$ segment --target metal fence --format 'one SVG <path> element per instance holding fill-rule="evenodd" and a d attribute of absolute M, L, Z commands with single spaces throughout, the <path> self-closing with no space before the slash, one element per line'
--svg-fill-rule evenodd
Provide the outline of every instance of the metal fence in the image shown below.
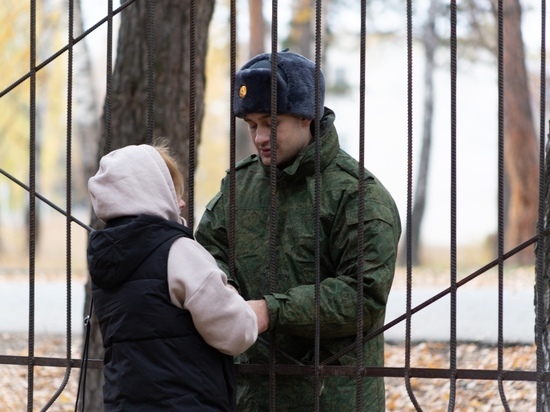
<path fill-rule="evenodd" d="M 118 8 L 113 8 L 112 0 L 107 3 L 108 11 L 106 16 L 76 38 L 73 33 L 74 18 L 73 1 L 69 1 L 67 7 L 69 34 L 67 45 L 46 58 L 38 60 L 36 48 L 37 1 L 30 0 L 29 28 L 30 56 L 29 70 L 11 85 L 0 92 L 0 98 L 6 98 L 11 92 L 25 83 L 29 83 L 29 162 L 30 166 L 28 183 L 24 183 L 2 166 L 0 170 L 4 179 L 28 192 L 29 311 L 28 324 L 28 352 L 27 356 L 0 355 L 0 364 L 27 367 L 28 392 L 27 403 L 29 412 L 34 409 L 34 372 L 37 367 L 66 368 L 65 378 L 47 404 L 38 407 L 48 410 L 64 391 L 72 368 L 102 368 L 102 359 L 89 359 L 85 362 L 72 356 L 71 338 L 72 334 L 71 291 L 72 274 L 71 259 L 71 239 L 74 222 L 86 231 L 91 230 L 89 226 L 73 216 L 71 203 L 72 161 L 72 141 L 73 47 L 100 27 L 108 26 L 107 48 L 110 50 L 106 68 L 108 83 L 112 72 L 113 20 L 124 8 L 131 7 L 135 1 L 128 1 Z M 455 410 L 456 385 L 458 380 L 489 380 L 498 382 L 503 409 L 509 410 L 506 394 L 502 385 L 504 381 L 528 381 L 537 383 L 537 411 L 544 409 L 543 386 L 550 381 L 550 374 L 544 366 L 542 313 L 539 305 L 536 324 L 537 371 L 519 370 L 504 370 L 503 365 L 504 350 L 503 329 L 503 298 L 504 286 L 502 281 L 504 261 L 518 252 L 537 243 L 541 245 L 548 231 L 544 228 L 543 203 L 545 198 L 544 173 L 545 155 L 544 150 L 545 122 L 545 45 L 544 40 L 545 24 L 543 3 L 541 19 L 542 34 L 541 38 L 540 177 L 540 215 L 537 236 L 504 254 L 501 238 L 499 244 L 499 257 L 459 281 L 457 277 L 456 238 L 460 222 L 456 217 L 456 174 L 451 175 L 451 211 L 452 218 L 451 239 L 451 269 L 449 287 L 418 305 L 412 306 L 412 279 L 413 267 L 409 259 L 406 267 L 407 279 L 407 293 L 406 312 L 397 318 L 388 320 L 384 327 L 357 338 L 363 343 L 401 323 L 406 322 L 405 353 L 403 367 L 350 367 L 330 365 L 330 360 L 314 368 L 302 365 L 276 365 L 276 373 L 271 365 L 239 365 L 238 372 L 245 374 L 260 374 L 334 376 L 404 378 L 411 403 L 417 411 L 424 408 L 416 400 L 411 378 L 444 379 L 450 381 L 449 410 Z M 35 316 L 36 270 L 35 263 L 37 228 L 37 202 L 41 202 L 66 217 L 66 270 L 67 342 L 65 358 L 35 356 Z M 66 169 L 67 195 L 65 207 L 60 207 L 36 190 L 37 123 L 36 117 L 37 73 L 63 56 L 68 56 L 66 100 L 67 104 Z M 499 276 L 498 294 L 499 298 L 498 317 L 498 367 L 494 369 L 461 369 L 457 367 L 457 290 L 494 268 L 498 268 Z M 439 300 L 449 296 L 451 305 L 449 351 L 450 367 L 444 369 L 411 367 L 411 320 L 414 315 Z M 407 53 L 408 69 L 407 97 L 409 122 L 407 143 L 409 155 L 407 182 L 407 223 L 411 218 L 413 184 L 412 179 L 412 113 L 413 107 L 412 84 L 412 60 L 413 47 L 412 20 L 413 2 L 409 0 L 407 4 Z M 457 89 L 456 76 L 457 54 L 456 31 L 457 4 L 452 0 L 448 5 L 451 17 L 451 65 L 450 69 L 451 91 L 451 138 L 452 142 L 451 169 L 456 172 L 456 132 L 457 124 L 456 105 Z M 360 162 L 364 163 L 364 103 L 365 83 L 368 77 L 363 63 L 361 67 Z M 544 270 L 543 247 L 538 247 L 536 258 L 536 285 L 535 292 L 542 303 Z M 319 32 L 321 26 L 322 4 L 319 0 L 315 5 L 316 20 L 316 65 L 320 65 L 321 40 Z M 361 63 L 366 61 L 366 2 L 361 2 Z M 272 2 L 272 13 L 274 25 L 272 29 L 272 48 L 277 49 L 277 31 L 276 24 L 277 2 Z M 499 157 L 502 157 L 503 133 L 502 123 L 503 101 L 499 98 Z M 232 30 L 231 47 L 235 48 L 235 2 L 231 1 L 230 22 Z M 499 49 L 502 49 L 502 2 L 499 0 Z M 231 163 L 234 164 L 235 132 L 233 122 L 231 136 Z M 410 255 L 411 231 L 407 224 L 406 247 Z M 153 98 L 149 99 L 148 116 L 153 116 Z M 235 73 L 235 53 L 232 49 L 231 73 Z M 502 76 L 498 76 L 499 97 L 502 97 Z M 499 162 L 499 182 L 504 174 L 501 160 Z M 148 1 L 148 13 L 153 13 L 153 1 Z M 499 53 L 499 75 L 503 64 L 503 56 Z M 502 202 L 499 202 L 499 213 L 502 213 Z M 345 351 L 356 350 L 354 345 Z M 111 91 L 107 89 L 107 99 Z M 499 227 L 500 236 L 503 229 Z"/>

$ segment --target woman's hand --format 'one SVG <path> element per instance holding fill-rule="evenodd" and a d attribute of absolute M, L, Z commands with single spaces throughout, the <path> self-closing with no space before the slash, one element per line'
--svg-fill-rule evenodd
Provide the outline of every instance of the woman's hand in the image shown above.
<path fill-rule="evenodd" d="M 268 330 L 269 326 L 269 318 L 267 306 L 267 303 L 265 299 L 258 300 L 252 300 L 246 301 L 254 311 L 258 319 L 258 333 L 262 333 Z"/>

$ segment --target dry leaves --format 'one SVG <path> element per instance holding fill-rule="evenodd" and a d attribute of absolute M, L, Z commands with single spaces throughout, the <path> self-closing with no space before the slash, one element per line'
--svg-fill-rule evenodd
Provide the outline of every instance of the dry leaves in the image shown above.
<path fill-rule="evenodd" d="M 481 380 L 457 380 L 454 399 L 455 411 L 471 412 L 478 411 L 499 411 L 504 409 L 497 381 Z M 413 378 L 410 385 L 415 399 L 422 410 L 431 412 L 448 411 L 450 398 L 450 381 L 446 379 L 427 379 Z M 470 343 L 457 345 L 457 369 L 475 369 L 496 370 L 498 363 L 498 347 Z M 445 343 L 429 343 L 423 342 L 411 346 L 411 367 L 428 368 L 449 368 L 449 345 Z M 504 381 L 502 386 L 506 401 L 511 411 L 534 411 L 536 407 L 536 383 L 523 381 Z M 536 370 L 536 349 L 534 345 L 504 347 L 503 353 L 503 369 L 508 370 L 518 370 L 531 371 Z M 408 394 L 404 378 L 386 378 L 387 411 L 416 411 Z M 405 356 L 405 348 L 403 344 L 397 345 L 386 344 L 386 366 L 403 367 Z"/>
<path fill-rule="evenodd" d="M 80 369 L 71 369 L 67 382 L 65 382 L 66 368 L 58 367 L 48 367 L 34 366 L 33 371 L 33 385 L 34 391 L 31 401 L 33 406 L 33 410 L 40 411 L 47 405 L 58 390 L 63 389 L 48 411 L 73 411 Z M 1 364 L 0 369 L 0 403 L 2 411 L 25 411 L 29 403 L 28 396 L 28 367 L 24 365 L 9 365 Z M 65 358 L 67 346 L 65 336 L 41 336 L 35 338 L 34 352 L 36 357 L 56 357 Z M 1 333 L 0 338 L 0 355 L 28 356 L 28 339 L 26 334 L 13 334 Z M 80 358 L 81 342 L 77 339 L 72 345 L 72 358 Z"/>
<path fill-rule="evenodd" d="M 497 411 L 504 410 L 499 392 L 498 382 L 483 380 L 458 380 L 455 398 L 455 411 Z M 0 403 L 3 411 L 27 411 L 27 366 L 7 365 L 0 365 Z M 450 380 L 442 379 L 412 378 L 411 388 L 416 399 L 423 411 L 435 412 L 448 410 L 450 398 Z M 64 381 L 65 368 L 43 367 L 34 367 L 34 380 L 33 410 L 40 410 L 46 405 Z M 457 345 L 457 367 L 461 369 L 496 369 L 498 358 L 497 347 L 469 343 Z M 449 368 L 449 345 L 444 343 L 432 343 L 422 342 L 411 345 L 411 367 L 432 368 Z M 532 382 L 514 381 L 505 381 L 503 385 L 504 391 L 510 410 L 523 412 L 535 410 L 536 400 L 536 384 Z M 536 351 L 534 346 L 505 346 L 503 358 L 504 369 L 513 370 L 536 370 Z M 386 387 L 387 411 L 415 411 L 403 378 L 386 378 Z M 36 338 L 35 349 L 35 356 L 65 357 L 66 345 L 64 336 L 44 336 Z M 79 369 L 72 369 L 67 386 L 48 410 L 53 411 L 73 411 L 78 383 Z M 27 335 L 0 334 L 0 354 L 25 356 L 27 352 Z M 386 367 L 404 367 L 405 349 L 403 344 L 386 344 Z M 72 345 L 73 357 L 80 358 L 80 341 L 75 341 Z"/>

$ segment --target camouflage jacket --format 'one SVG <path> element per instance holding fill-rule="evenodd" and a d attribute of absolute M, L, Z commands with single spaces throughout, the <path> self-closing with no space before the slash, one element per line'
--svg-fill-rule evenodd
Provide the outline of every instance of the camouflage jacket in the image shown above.
<path fill-rule="evenodd" d="M 302 363 L 311 365 L 314 361 L 316 248 L 315 235 L 315 139 L 292 164 L 277 173 L 276 270 L 273 289 L 270 285 L 270 189 L 269 168 L 262 165 L 255 154 L 236 165 L 235 178 L 235 272 L 232 281 L 245 299 L 267 299 L 270 329 L 275 331 L 277 348 Z M 357 320 L 358 212 L 358 162 L 340 149 L 332 111 L 326 108 L 321 123 L 320 225 L 320 351 L 321 361 L 353 344 L 357 333 Z M 363 294 L 362 299 L 364 331 L 375 330 L 384 324 L 385 309 L 394 274 L 397 247 L 401 229 L 397 208 L 391 196 L 375 176 L 365 170 L 364 223 L 364 261 L 362 271 Z M 222 182 L 220 191 L 209 203 L 197 229 L 196 238 L 216 259 L 220 267 L 229 275 L 229 229 L 230 213 L 229 175 Z M 276 399 L 277 411 L 311 410 L 314 400 L 313 377 L 277 375 Z M 355 410 L 355 379 L 346 377 L 326 377 L 320 386 L 321 410 Z M 268 410 L 269 394 L 269 376 L 240 375 L 238 386 L 239 411 Z M 363 410 L 374 411 L 385 410 L 383 378 L 365 378 L 363 384 Z M 364 364 L 368 366 L 383 366 L 383 336 L 379 335 L 364 344 Z M 258 342 L 236 361 L 254 364 L 269 364 L 269 350 L 262 342 Z M 332 362 L 337 365 L 355 365 L 355 350 Z M 290 363 L 283 356 L 276 360 L 282 364 Z"/>

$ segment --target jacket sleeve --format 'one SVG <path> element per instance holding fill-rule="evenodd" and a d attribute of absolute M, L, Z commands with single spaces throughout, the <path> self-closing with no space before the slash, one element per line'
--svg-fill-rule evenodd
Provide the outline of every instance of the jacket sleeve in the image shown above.
<path fill-rule="evenodd" d="M 229 277 L 229 255 L 228 232 L 227 225 L 225 221 L 225 214 L 223 198 L 223 192 L 219 191 L 211 200 L 206 207 L 195 233 L 196 240 L 213 256 L 217 263 L 218 267 L 222 269 L 228 277 L 229 282 L 237 286 L 237 282 Z"/>
<path fill-rule="evenodd" d="M 169 253 L 168 264 L 168 281 L 170 297 L 175 306 L 189 310 L 192 316 L 195 327 L 208 344 L 226 354 L 234 356 L 246 351 L 255 341 L 257 337 L 257 319 L 255 313 L 239 294 L 227 285 L 227 276 L 219 269 L 211 255 L 196 241 L 186 238 L 180 238 L 173 243 Z"/>
<path fill-rule="evenodd" d="M 357 310 L 358 224 L 356 202 L 350 201 L 337 216 L 330 242 L 332 260 L 337 263 L 335 273 L 327 275 L 320 283 L 320 332 L 323 339 L 357 335 Z M 398 214 L 390 198 L 387 203 L 366 203 L 363 231 L 362 304 L 363 316 L 363 332 L 379 325 L 384 321 L 385 309 L 394 274 L 398 241 L 401 229 Z M 285 333 L 311 338 L 315 332 L 315 284 L 307 284 L 294 287 L 282 293 L 264 295 L 268 305 L 270 327 Z"/>

